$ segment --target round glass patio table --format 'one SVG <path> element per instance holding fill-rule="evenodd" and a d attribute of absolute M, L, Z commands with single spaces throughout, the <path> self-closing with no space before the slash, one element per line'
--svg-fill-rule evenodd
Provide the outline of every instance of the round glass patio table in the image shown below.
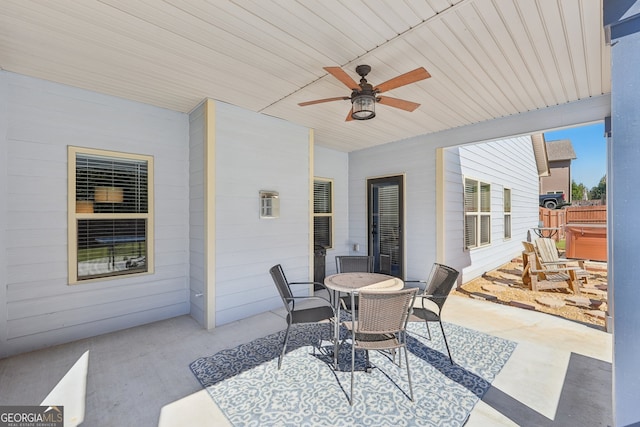
<path fill-rule="evenodd" d="M 539 228 L 534 228 L 532 229 L 537 236 L 543 238 L 551 238 L 555 236 L 560 230 L 560 228 L 554 227 L 537 227 Z"/>
<path fill-rule="evenodd" d="M 340 273 L 329 276 L 325 278 L 324 283 L 327 288 L 335 291 L 348 293 L 362 289 L 389 290 L 399 290 L 403 288 L 404 284 L 402 280 L 396 277 L 378 273 L 356 272 Z"/>
<path fill-rule="evenodd" d="M 404 286 L 404 282 L 400 279 L 396 277 L 379 273 L 357 272 L 351 272 L 349 273 L 340 273 L 328 276 L 324 279 L 324 283 L 327 288 L 334 292 L 333 300 L 337 318 L 334 327 L 334 370 L 338 368 L 337 359 L 339 348 L 340 307 L 340 300 L 339 296 L 340 292 L 349 293 L 356 293 L 361 289 L 387 291 L 401 290 Z"/>

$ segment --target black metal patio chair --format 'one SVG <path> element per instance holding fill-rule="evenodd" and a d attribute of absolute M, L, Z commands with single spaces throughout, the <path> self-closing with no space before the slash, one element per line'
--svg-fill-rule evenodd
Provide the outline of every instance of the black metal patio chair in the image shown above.
<path fill-rule="evenodd" d="M 420 281 L 406 280 L 405 284 L 419 283 L 418 287 L 423 288 L 422 292 L 418 294 L 409 321 L 425 321 L 429 339 L 431 339 L 431 334 L 429 328 L 429 322 L 439 322 L 445 344 L 451 363 L 453 365 L 453 360 L 442 322 L 441 317 L 443 307 L 452 288 L 456 284 L 459 272 L 451 267 L 442 264 L 434 263 L 428 281 Z"/>
<path fill-rule="evenodd" d="M 373 256 L 357 255 L 344 255 L 335 257 L 337 273 L 366 272 L 373 272 L 374 266 L 374 260 Z M 339 295 L 341 307 L 346 311 L 351 314 L 352 310 L 351 299 L 348 295 Z M 357 298 L 354 303 L 357 310 Z"/>
<path fill-rule="evenodd" d="M 291 325 L 305 323 L 316 323 L 324 321 L 334 321 L 336 317 L 332 302 L 328 299 L 318 296 L 294 296 L 289 285 L 324 285 L 313 282 L 288 282 L 281 265 L 277 264 L 270 269 L 270 273 L 280 294 L 287 312 L 286 320 L 287 326 L 283 342 L 282 350 L 278 359 L 278 369 L 280 369 L 283 357 L 286 351 Z M 323 305 L 307 308 L 300 308 L 296 307 L 296 301 L 311 301 L 313 300 L 320 301 Z"/>

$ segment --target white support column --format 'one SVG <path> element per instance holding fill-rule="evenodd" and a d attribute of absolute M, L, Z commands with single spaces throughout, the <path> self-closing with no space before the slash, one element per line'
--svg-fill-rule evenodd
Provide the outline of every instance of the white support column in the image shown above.
<path fill-rule="evenodd" d="M 637 361 L 640 354 L 640 293 L 638 285 L 640 278 L 640 266 L 638 259 L 640 252 L 640 222 L 637 215 L 640 210 L 640 197 L 638 193 L 638 166 L 640 162 L 640 104 L 637 97 L 640 92 L 640 12 L 640 1 L 604 1 L 604 24 L 609 26 L 611 37 L 612 96 L 611 135 L 608 148 L 609 158 L 607 176 L 609 273 L 610 280 L 609 305 L 613 320 L 613 405 L 614 425 L 619 426 L 637 425 L 640 421 L 640 407 L 637 400 L 640 395 L 640 366 Z"/>
<path fill-rule="evenodd" d="M 216 234 L 216 207 L 215 203 L 216 191 L 216 187 L 215 180 L 216 176 L 215 157 L 215 101 L 208 99 L 205 102 L 205 106 L 204 157 L 204 200 L 205 206 L 204 213 L 205 217 L 204 221 L 205 227 L 205 247 L 204 251 L 205 261 L 205 309 L 204 320 L 206 329 L 212 329 L 216 327 L 216 254 L 215 250 Z"/>
<path fill-rule="evenodd" d="M 315 174 L 314 165 L 314 130 L 309 128 L 309 237 L 309 276 L 311 281 L 313 281 L 315 276 L 314 271 L 315 266 L 314 247 L 314 178 Z M 312 294 L 314 290 L 314 286 L 311 284 L 309 292 Z"/>
<path fill-rule="evenodd" d="M 6 242 L 7 206 L 7 173 L 8 169 L 7 164 L 7 131 L 8 125 L 7 102 L 7 85 L 4 72 L 0 70 L 0 242 Z M 8 356 L 7 333 L 7 292 L 6 247 L 3 245 L 0 251 L 0 358 Z"/>
<path fill-rule="evenodd" d="M 444 148 L 440 147 L 436 149 L 436 230 L 436 262 L 441 263 L 445 263 L 447 262 L 445 254 L 446 249 L 445 242 L 446 237 L 445 232 L 445 190 L 445 176 L 444 153 Z"/>

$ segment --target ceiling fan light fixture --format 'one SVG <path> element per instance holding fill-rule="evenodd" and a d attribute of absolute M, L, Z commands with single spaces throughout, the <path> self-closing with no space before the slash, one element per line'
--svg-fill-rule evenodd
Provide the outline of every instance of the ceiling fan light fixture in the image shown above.
<path fill-rule="evenodd" d="M 366 94 L 357 94 L 352 99 L 352 110 L 351 117 L 356 120 L 367 120 L 372 119 L 375 115 L 375 106 L 376 100 L 374 95 Z"/>
<path fill-rule="evenodd" d="M 397 76 L 378 85 L 374 86 L 367 82 L 366 77 L 371 70 L 370 65 L 358 65 L 356 68 L 356 73 L 361 76 L 359 84 L 340 67 L 324 67 L 325 72 L 326 71 L 346 86 L 352 91 L 350 97 L 336 97 L 321 99 L 299 103 L 298 106 L 305 106 L 318 104 L 333 101 L 350 99 L 352 104 L 352 108 L 344 121 L 359 120 L 368 120 L 375 117 L 375 104 L 379 102 L 384 105 L 411 112 L 420 106 L 420 104 L 405 100 L 386 96 L 378 97 L 378 94 L 431 77 L 429 73 L 422 67 Z"/>

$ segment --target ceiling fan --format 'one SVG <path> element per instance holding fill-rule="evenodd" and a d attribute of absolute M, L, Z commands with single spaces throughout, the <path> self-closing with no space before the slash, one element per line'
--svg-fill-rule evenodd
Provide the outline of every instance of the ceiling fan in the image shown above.
<path fill-rule="evenodd" d="M 346 121 L 357 120 L 367 120 L 375 117 L 375 102 L 411 112 L 420 106 L 420 104 L 405 100 L 386 96 L 378 96 L 380 93 L 422 80 L 432 76 L 422 67 L 416 69 L 391 79 L 374 87 L 366 81 L 366 77 L 371 70 L 370 65 L 358 65 L 356 68 L 356 73 L 361 76 L 360 83 L 356 83 L 341 67 L 324 67 L 324 69 L 345 85 L 352 90 L 351 96 L 335 97 L 304 102 L 297 104 L 300 106 L 306 106 L 321 103 L 339 100 L 351 100 L 352 104 L 352 109 L 346 117 Z"/>

